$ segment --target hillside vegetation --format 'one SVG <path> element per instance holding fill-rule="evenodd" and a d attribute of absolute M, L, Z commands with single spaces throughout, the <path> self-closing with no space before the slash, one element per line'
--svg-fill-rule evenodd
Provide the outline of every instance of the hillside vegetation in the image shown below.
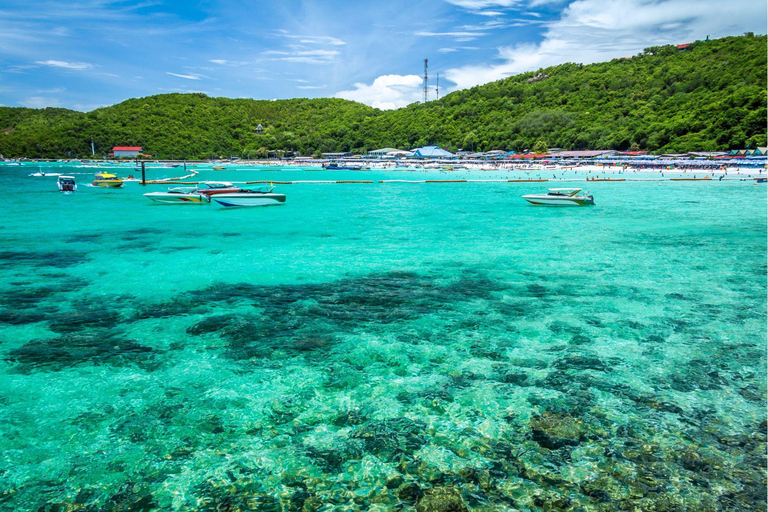
<path fill-rule="evenodd" d="M 337 99 L 299 99 L 275 101 L 215 98 L 200 94 L 169 94 L 134 99 L 86 113 L 54 108 L 36 109 L 0 107 L 0 153 L 8 157 L 89 157 L 92 138 L 100 155 L 117 145 L 142 146 L 156 158 L 262 157 L 270 151 L 295 151 L 307 156 L 324 150 L 361 152 L 382 147 L 410 148 L 434 143 L 450 150 L 531 149 L 537 143 L 569 149 L 646 149 L 657 153 L 766 146 L 766 37 L 749 35 L 694 42 L 683 52 L 672 46 L 649 47 L 634 57 L 589 65 L 568 63 L 531 72 L 447 95 L 439 100 L 384 112 L 358 103 Z M 263 134 L 255 133 L 258 124 L 264 125 Z"/>

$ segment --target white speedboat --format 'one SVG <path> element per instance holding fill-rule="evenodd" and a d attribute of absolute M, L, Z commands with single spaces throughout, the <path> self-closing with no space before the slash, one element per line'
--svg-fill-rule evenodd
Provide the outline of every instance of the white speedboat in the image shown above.
<path fill-rule="evenodd" d="M 579 188 L 550 188 L 547 194 L 534 194 L 521 196 L 528 202 L 535 205 L 562 206 L 580 206 L 595 205 L 593 195 L 577 195 L 583 189 Z"/>
<path fill-rule="evenodd" d="M 203 193 L 196 187 L 170 187 L 167 192 L 153 192 L 144 194 L 144 196 L 156 202 L 166 204 L 206 204 L 210 202 L 210 196 Z"/>
<path fill-rule="evenodd" d="M 261 206 L 279 205 L 284 203 L 286 198 L 284 194 L 272 193 L 273 188 L 265 187 L 256 189 L 242 189 L 238 192 L 217 194 L 211 197 L 212 199 L 223 206 L 228 207 Z"/>
<path fill-rule="evenodd" d="M 57 182 L 58 187 L 59 191 L 66 192 L 73 192 L 77 190 L 77 187 L 74 176 L 59 175 Z"/>

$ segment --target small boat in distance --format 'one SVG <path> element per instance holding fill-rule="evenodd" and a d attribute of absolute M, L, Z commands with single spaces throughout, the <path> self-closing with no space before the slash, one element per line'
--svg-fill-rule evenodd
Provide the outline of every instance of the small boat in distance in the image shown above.
<path fill-rule="evenodd" d="M 123 181 L 115 175 L 107 172 L 99 172 L 95 174 L 95 178 L 91 185 L 96 187 L 109 188 L 118 188 L 123 185 Z"/>
<path fill-rule="evenodd" d="M 59 191 L 66 192 L 73 192 L 77 190 L 77 187 L 74 176 L 59 175 L 57 182 L 58 187 Z"/>
<path fill-rule="evenodd" d="M 351 163 L 343 163 L 331 162 L 333 163 L 323 164 L 323 168 L 327 170 L 351 170 L 355 171 L 366 170 L 370 170 L 370 167 L 366 167 L 361 164 Z"/>
<path fill-rule="evenodd" d="M 525 200 L 534 205 L 561 206 L 578 206 L 595 205 L 594 200 L 592 195 L 576 195 L 583 189 L 579 188 L 549 188 L 547 194 L 534 194 L 522 196 Z"/>
<path fill-rule="evenodd" d="M 206 204 L 210 202 L 210 196 L 205 194 L 201 193 L 197 187 L 172 187 L 166 192 L 153 192 L 144 194 L 144 196 L 156 202 L 164 204 Z"/>
<path fill-rule="evenodd" d="M 273 193 L 273 187 L 262 187 L 254 189 L 242 189 L 238 192 L 233 193 L 215 194 L 212 199 L 223 206 L 228 207 L 261 206 L 279 205 L 284 203 L 286 198 L 284 194 Z"/>

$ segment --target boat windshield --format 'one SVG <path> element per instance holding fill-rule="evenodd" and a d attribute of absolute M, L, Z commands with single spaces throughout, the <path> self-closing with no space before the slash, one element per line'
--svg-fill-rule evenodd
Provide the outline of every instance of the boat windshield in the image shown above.
<path fill-rule="evenodd" d="M 245 188 L 241 189 L 242 192 L 253 193 L 269 193 L 273 191 L 274 187 L 265 186 L 262 186 L 258 187 L 253 187 Z"/>
<path fill-rule="evenodd" d="M 233 187 L 233 184 L 228 182 L 204 182 L 199 185 L 205 186 L 203 187 L 210 189 L 215 189 L 228 188 Z"/>
<path fill-rule="evenodd" d="M 568 196 L 574 196 L 583 189 L 579 188 L 552 188 L 547 190 L 549 195 Z"/>

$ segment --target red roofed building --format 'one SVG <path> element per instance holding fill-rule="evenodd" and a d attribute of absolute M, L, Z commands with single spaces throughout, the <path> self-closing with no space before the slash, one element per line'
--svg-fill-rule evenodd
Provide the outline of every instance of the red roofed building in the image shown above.
<path fill-rule="evenodd" d="M 117 158 L 123 157 L 132 158 L 137 157 L 139 153 L 141 153 L 143 147 L 117 147 L 117 146 L 113 148 L 111 155 Z"/>
<path fill-rule="evenodd" d="M 679 44 L 677 45 L 677 49 L 681 51 L 685 51 L 690 45 L 692 43 L 687 43 L 683 44 Z"/>

